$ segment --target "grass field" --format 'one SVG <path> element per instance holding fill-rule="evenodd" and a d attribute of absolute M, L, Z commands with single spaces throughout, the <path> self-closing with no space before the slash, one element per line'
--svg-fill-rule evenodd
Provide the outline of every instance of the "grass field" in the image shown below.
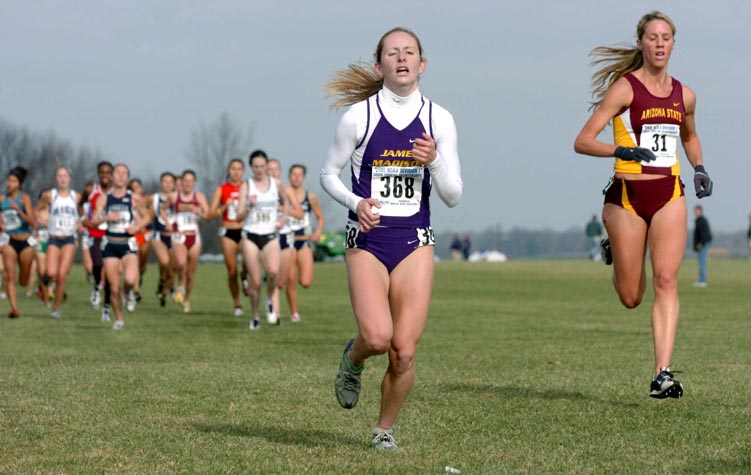
<path fill-rule="evenodd" d="M 246 318 L 233 318 L 222 265 L 200 265 L 192 313 L 183 316 L 173 304 L 161 309 L 153 296 L 155 268 L 145 274 L 145 299 L 134 314 L 127 314 L 125 331 L 113 332 L 90 307 L 80 267 L 74 270 L 69 298 L 60 321 L 53 320 L 38 301 L 22 298 L 22 319 L 7 320 L 7 301 L 0 304 L 0 473 L 376 473 L 441 474 L 449 465 L 464 474 L 524 472 L 541 473 L 751 473 L 751 301 L 751 262 L 710 261 L 710 287 L 693 289 L 696 265 L 687 260 L 680 274 L 682 314 L 673 366 L 687 389 L 684 399 L 657 401 L 647 397 L 653 362 L 649 316 L 651 290 L 640 308 L 628 311 L 620 306 L 609 282 L 609 267 L 585 261 L 521 261 L 502 264 L 438 263 L 430 317 L 418 354 L 417 382 L 398 421 L 395 435 L 404 451 L 392 455 L 371 450 L 368 435 L 377 417 L 380 379 L 385 368 L 384 357 L 368 361 L 360 403 L 350 412 L 338 407 L 331 385 L 342 348 L 355 331 L 348 300 L 344 267 L 340 264 L 317 264 L 314 288 L 301 292 L 303 322 L 249 332 Z"/>

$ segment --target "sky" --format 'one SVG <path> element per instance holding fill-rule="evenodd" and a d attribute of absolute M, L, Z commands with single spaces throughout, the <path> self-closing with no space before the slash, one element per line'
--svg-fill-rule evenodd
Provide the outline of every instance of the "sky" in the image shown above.
<path fill-rule="evenodd" d="M 75 144 L 97 147 L 114 161 L 128 163 L 136 176 L 155 176 L 166 169 L 178 172 L 189 165 L 186 154 L 192 131 L 227 112 L 242 130 L 252 130 L 250 149 L 261 148 L 286 165 L 303 162 L 309 169 L 306 186 L 321 198 L 330 227 L 342 226 L 347 212 L 323 193 L 317 179 L 341 113 L 330 109 L 322 89 L 334 71 L 358 61 L 370 61 L 381 34 L 395 26 L 409 27 L 420 37 L 428 64 L 420 86 L 425 95 L 452 112 L 457 125 L 464 192 L 460 205 L 450 210 L 434 195 L 431 201 L 435 232 L 522 228 L 563 230 L 582 225 L 602 209 L 601 190 L 612 173 L 613 160 L 576 155 L 572 142 L 588 117 L 589 85 L 592 72 L 587 54 L 596 46 L 635 42 L 636 23 L 647 10 L 658 9 L 668 14 L 677 25 L 676 45 L 668 72 L 697 92 L 697 130 L 703 146 L 705 167 L 715 183 L 713 196 L 700 201 L 714 230 L 745 230 L 751 208 L 742 136 L 750 130 L 744 107 L 751 104 L 751 2 L 736 0 L 709 2 L 701 0 L 634 2 L 602 0 L 535 0 L 527 1 L 385 0 L 377 2 L 305 0 L 189 1 L 0 1 L 0 119 L 39 132 L 51 131 Z M 700 202 L 694 197 L 691 166 L 681 159 L 689 210 Z M 600 138 L 613 141 L 609 127 Z"/>

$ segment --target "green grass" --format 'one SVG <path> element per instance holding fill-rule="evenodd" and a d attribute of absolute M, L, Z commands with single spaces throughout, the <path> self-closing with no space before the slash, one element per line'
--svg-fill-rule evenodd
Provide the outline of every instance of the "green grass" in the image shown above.
<path fill-rule="evenodd" d="M 609 281 L 609 267 L 585 261 L 523 261 L 500 264 L 438 263 L 430 317 L 418 353 L 417 382 L 398 420 L 396 436 L 404 450 L 396 454 L 379 454 L 368 447 L 368 435 L 377 417 L 380 379 L 385 368 L 384 357 L 368 361 L 360 403 L 352 412 L 338 408 L 331 385 L 343 345 L 355 332 L 342 264 L 317 264 L 314 288 L 301 292 L 303 322 L 249 332 L 246 318 L 232 318 L 223 265 L 200 265 L 192 315 L 183 315 L 172 305 L 162 310 L 152 295 L 156 269 L 150 268 L 145 277 L 145 299 L 135 314 L 127 314 L 125 331 L 113 332 L 90 307 L 80 268 L 74 269 L 69 299 L 58 322 L 36 300 L 21 298 L 21 320 L 0 319 L 0 473 L 444 473 L 447 465 L 465 473 L 750 473 L 751 322 L 748 297 L 751 284 L 751 263 L 744 261 L 711 261 L 710 287 L 694 289 L 695 262 L 686 261 L 680 275 L 682 313 L 673 365 L 686 387 L 684 399 L 656 401 L 647 397 L 653 362 L 649 315 L 652 293 L 636 311 L 621 307 Z M 7 302 L 0 302 L 0 312 L 7 314 Z"/>

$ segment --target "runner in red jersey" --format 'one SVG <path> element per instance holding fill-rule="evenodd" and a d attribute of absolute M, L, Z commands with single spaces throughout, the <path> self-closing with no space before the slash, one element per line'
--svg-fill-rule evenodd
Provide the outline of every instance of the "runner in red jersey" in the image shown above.
<path fill-rule="evenodd" d="M 213 217 L 221 216 L 222 222 L 219 232 L 221 245 L 227 271 L 229 288 L 234 304 L 233 316 L 242 316 L 243 312 L 241 307 L 237 265 L 238 259 L 241 249 L 240 243 L 243 223 L 238 216 L 238 207 L 241 188 L 246 185 L 243 179 L 244 171 L 244 162 L 239 159 L 232 159 L 227 168 L 228 181 L 217 187 L 212 197 L 209 214 Z"/>

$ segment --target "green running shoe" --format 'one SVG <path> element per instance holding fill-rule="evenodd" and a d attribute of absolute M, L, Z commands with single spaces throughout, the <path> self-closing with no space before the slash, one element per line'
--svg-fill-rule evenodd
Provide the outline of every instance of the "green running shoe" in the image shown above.
<path fill-rule="evenodd" d="M 357 403 L 361 386 L 361 375 L 364 365 L 357 370 L 353 370 L 351 363 L 348 356 L 354 344 L 354 338 L 348 342 L 344 350 L 337 374 L 334 381 L 334 388 L 337 399 L 341 406 L 346 409 L 352 409 Z"/>

